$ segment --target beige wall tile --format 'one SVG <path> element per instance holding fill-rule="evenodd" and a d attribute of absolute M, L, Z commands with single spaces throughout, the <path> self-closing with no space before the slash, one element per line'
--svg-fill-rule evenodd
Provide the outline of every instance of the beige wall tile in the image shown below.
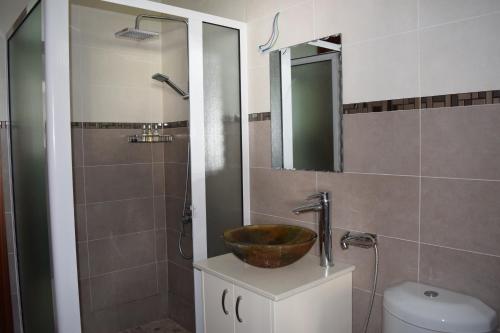
<path fill-rule="evenodd" d="M 85 187 L 84 176 L 84 168 L 82 167 L 75 167 L 77 168 L 73 168 L 73 190 L 74 200 L 75 204 L 83 204 L 85 201 L 85 190 L 84 185 Z"/>
<path fill-rule="evenodd" d="M 388 287 L 403 281 L 417 281 L 418 277 L 418 243 L 380 236 L 378 237 L 379 257 L 379 274 L 376 292 L 381 293 Z M 353 287 L 365 290 L 372 290 L 372 284 L 374 264 L 374 257 L 373 250 L 351 247 L 347 250 L 340 249 L 340 239 L 346 230 L 334 228 L 334 259 L 343 262 L 355 265 L 356 269 L 353 273 Z"/>
<path fill-rule="evenodd" d="M 423 96 L 498 89 L 500 85 L 500 46 L 497 40 L 497 35 L 491 32 L 500 30 L 500 12 L 475 19 L 439 26 L 421 31 L 420 44 L 421 91 Z M 464 41 L 468 41 L 465 49 Z"/>
<path fill-rule="evenodd" d="M 343 103 L 353 103 L 367 101 L 374 101 L 419 96 L 418 59 L 418 41 L 417 32 L 410 32 L 380 39 L 354 44 L 344 45 L 342 50 L 343 82 Z"/>
<path fill-rule="evenodd" d="M 83 142 L 85 161 L 85 165 L 89 166 L 100 165 L 122 164 L 143 163 L 152 163 L 152 144 L 130 144 L 128 141 L 128 136 L 140 133 L 141 130 L 135 129 L 85 129 L 83 132 Z"/>
<path fill-rule="evenodd" d="M 363 333 L 364 325 L 368 312 L 369 305 L 370 299 L 370 293 L 359 289 L 353 288 L 353 333 Z M 370 318 L 370 322 L 368 328 L 368 333 L 382 333 L 382 323 L 383 303 L 383 299 L 381 295 L 376 295 L 375 298 L 372 313 Z"/>
<path fill-rule="evenodd" d="M 156 320 L 162 317 L 163 306 L 162 302 L 161 295 L 155 295 L 153 296 L 97 310 L 90 312 L 83 313 L 82 327 L 85 332 L 102 333 L 117 332 Z"/>
<path fill-rule="evenodd" d="M 72 151 L 72 159 L 73 167 L 79 167 L 83 166 L 83 135 L 82 137 L 83 130 L 80 128 L 73 128 L 71 129 Z"/>
<path fill-rule="evenodd" d="M 417 177 L 388 176 L 376 175 L 323 173 L 318 173 L 318 191 L 330 191 L 332 203 L 331 215 L 334 227 L 374 233 L 411 240 L 418 240 L 418 211 L 419 181 Z"/>
<path fill-rule="evenodd" d="M 182 258 L 179 252 L 178 246 L 179 236 L 179 232 L 169 229 L 167 231 L 167 248 L 168 258 L 169 262 L 172 262 L 189 270 L 193 271 L 192 263 L 193 261 Z M 186 255 L 191 255 L 193 247 L 192 242 L 191 233 L 190 233 L 184 237 L 183 236 L 182 242 L 183 250 Z"/>
<path fill-rule="evenodd" d="M 146 266 L 109 274 L 94 278 L 91 278 L 92 298 L 93 309 L 97 310 L 120 304 L 142 299 L 157 294 L 156 264 Z"/>
<path fill-rule="evenodd" d="M 407 175 L 419 175 L 420 120 L 419 111 L 394 111 L 390 112 L 378 112 L 362 114 L 343 115 L 343 135 L 344 171 L 349 172 L 377 173 Z"/>
<path fill-rule="evenodd" d="M 77 244 L 77 255 L 78 271 L 78 275 L 79 279 L 88 279 L 89 277 L 89 266 L 88 262 L 89 258 L 88 255 L 89 254 L 87 246 L 87 242 L 80 242 L 78 243 Z"/>
<path fill-rule="evenodd" d="M 368 39 L 379 38 L 416 29 L 418 12 L 417 7 L 418 0 L 352 0 L 348 1 L 344 0 L 315 0 L 315 28 L 317 37 L 323 37 L 333 34 L 342 33 L 343 43 L 350 43 Z"/>
<path fill-rule="evenodd" d="M 116 236 L 136 232 L 150 230 L 154 228 L 153 204 L 154 198 L 143 198 L 141 199 L 133 199 L 89 204 L 86 206 L 88 238 L 91 240 Z"/>
<path fill-rule="evenodd" d="M 195 332 L 195 310 L 193 305 L 189 302 L 187 302 L 180 297 L 173 293 L 169 293 L 168 297 L 169 309 L 169 317 L 184 327 L 192 332 Z"/>
<path fill-rule="evenodd" d="M 500 11 L 500 3 L 495 0 L 482 0 L 478 1 L 460 0 L 419 0 L 420 17 L 419 22 L 421 27 L 425 27 L 439 24 L 443 24 L 458 20 L 461 20 L 481 15 L 490 14 L 490 13 Z"/>
<path fill-rule="evenodd" d="M 280 11 L 279 24 L 280 35 L 273 49 L 277 49 L 301 43 L 314 39 L 313 24 L 313 1 L 305 1 Z M 249 68 L 259 67 L 263 67 L 268 60 L 268 54 L 259 54 L 258 46 L 267 42 L 272 31 L 272 24 L 275 13 L 267 13 L 267 15 L 248 23 L 248 60 Z"/>
<path fill-rule="evenodd" d="M 168 281 L 169 285 L 168 289 L 170 293 L 174 293 L 175 294 L 186 302 L 194 304 L 194 287 L 193 272 L 191 269 L 187 269 L 174 263 L 170 262 L 168 264 L 168 272 L 169 276 Z"/>
<path fill-rule="evenodd" d="M 490 256 L 426 245 L 422 245 L 421 250 L 420 281 L 429 284 L 467 294 L 478 298 L 493 308 L 497 313 L 500 312 L 500 277 L 500 257 Z"/>
<path fill-rule="evenodd" d="M 269 63 L 265 61 L 265 65 L 261 67 L 257 67 L 249 69 L 249 84 L 248 95 L 249 103 L 248 101 L 249 113 L 270 112 L 270 86 L 269 67 Z"/>
<path fill-rule="evenodd" d="M 499 202 L 500 194 L 500 182 L 440 179 L 433 179 L 423 178 L 422 183 L 422 197 L 421 238 L 422 242 L 497 255 L 500 255 L 500 245 L 498 241 L 500 237 L 500 228 L 499 224 L 500 208 Z"/>
<path fill-rule="evenodd" d="M 90 273 L 91 277 L 112 272 L 119 270 L 130 268 L 155 262 L 155 231 L 147 231 L 104 239 L 89 241 Z"/>
<path fill-rule="evenodd" d="M 426 110 L 422 111 L 422 175 L 429 176 L 487 179 L 500 179 L 500 136 L 500 104 L 477 106 L 455 108 L 447 108 Z"/>
<path fill-rule="evenodd" d="M 85 186 L 87 203 L 136 198 L 153 196 L 153 186 L 151 181 L 152 177 L 152 169 L 151 164 L 135 164 L 133 165 L 119 165 L 105 166 L 85 167 Z"/>
<path fill-rule="evenodd" d="M 173 230 L 180 231 L 180 225 L 182 216 L 183 206 L 183 198 L 179 198 L 168 196 L 165 198 L 166 206 L 166 228 Z"/>
<path fill-rule="evenodd" d="M 271 168 L 271 134 L 270 121 L 257 121 L 249 123 L 249 135 L 250 163 L 250 167 L 258 167 Z"/>
<path fill-rule="evenodd" d="M 314 217 L 314 213 L 305 213 L 298 216 L 292 213 L 292 209 L 302 204 L 307 197 L 315 192 L 315 173 L 299 171 L 287 171 L 259 168 L 251 168 L 251 211 L 261 213 L 293 219 L 308 221 L 313 221 Z"/>
<path fill-rule="evenodd" d="M 165 134 L 170 134 L 174 136 L 174 141 L 172 142 L 166 143 L 163 145 L 164 149 L 164 158 L 166 163 L 187 163 L 188 157 L 189 132 L 189 128 L 172 128 L 165 130 Z"/>
<path fill-rule="evenodd" d="M 75 205 L 75 220 L 76 236 L 76 240 L 79 241 L 83 241 L 87 240 L 87 228 L 86 213 L 86 209 L 84 204 L 79 204 Z"/>
<path fill-rule="evenodd" d="M 165 164 L 165 193 L 171 197 L 184 198 L 186 182 L 186 174 L 187 172 L 185 164 Z"/>

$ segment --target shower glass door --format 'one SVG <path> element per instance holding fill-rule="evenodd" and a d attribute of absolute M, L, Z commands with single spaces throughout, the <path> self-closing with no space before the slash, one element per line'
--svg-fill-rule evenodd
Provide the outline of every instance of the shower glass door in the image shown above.
<path fill-rule="evenodd" d="M 243 206 L 241 124 L 240 62 L 240 49 L 239 30 L 209 23 L 203 23 L 203 73 L 205 145 L 206 220 L 207 236 L 207 257 L 211 257 L 223 254 L 228 252 L 222 239 L 223 230 L 243 226 Z"/>
<path fill-rule="evenodd" d="M 14 209 L 20 293 L 24 332 L 55 332 L 53 310 L 48 218 L 47 177 L 47 169 L 45 129 L 43 76 L 42 6 L 40 2 L 30 11 L 26 11 L 24 19 L 10 37 L 8 41 L 9 81 L 9 97 L 10 105 L 12 169 Z"/>

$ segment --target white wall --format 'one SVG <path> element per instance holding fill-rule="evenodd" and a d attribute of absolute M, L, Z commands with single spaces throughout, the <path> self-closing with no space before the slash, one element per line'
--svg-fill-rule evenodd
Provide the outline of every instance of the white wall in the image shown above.
<path fill-rule="evenodd" d="M 165 88 L 162 84 L 151 79 L 152 74 L 162 71 L 161 39 L 140 42 L 124 39 L 115 38 L 114 33 L 126 27 L 132 27 L 136 16 L 76 5 L 71 5 L 71 41 L 72 121 L 103 122 L 155 122 L 163 120 L 163 92 Z M 160 23 L 145 20 L 140 27 L 160 32 L 161 27 Z"/>
<path fill-rule="evenodd" d="M 496 89 L 500 89 L 500 45 L 497 40 L 497 33 L 500 29 L 500 2 L 487 0 L 476 1 L 458 0 L 307 0 L 248 0 L 246 14 L 249 25 L 249 90 L 250 112 L 269 112 L 269 74 L 268 56 L 259 54 L 256 47 L 268 40 L 274 12 L 281 11 L 279 23 L 280 35 L 275 49 L 332 34 L 343 33 L 343 85 L 344 103 L 349 103 Z"/>

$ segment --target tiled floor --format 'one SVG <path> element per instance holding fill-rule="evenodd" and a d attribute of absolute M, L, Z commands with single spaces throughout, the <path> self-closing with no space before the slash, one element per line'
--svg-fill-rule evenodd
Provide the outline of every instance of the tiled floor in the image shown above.
<path fill-rule="evenodd" d="M 141 326 L 125 330 L 119 333 L 191 333 L 182 327 L 172 320 L 168 319 L 163 320 L 155 321 Z"/>

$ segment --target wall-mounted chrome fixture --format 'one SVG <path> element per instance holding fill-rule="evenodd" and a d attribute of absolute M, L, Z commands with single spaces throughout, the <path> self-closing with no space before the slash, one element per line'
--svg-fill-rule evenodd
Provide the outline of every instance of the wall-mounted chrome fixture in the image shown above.
<path fill-rule="evenodd" d="M 160 134 L 160 129 L 164 127 L 162 123 L 156 124 L 147 124 L 149 125 L 144 124 L 142 128 L 142 133 L 128 136 L 128 143 L 153 143 L 170 142 L 174 141 L 174 136 L 170 135 Z"/>
<path fill-rule="evenodd" d="M 142 29 L 140 29 L 140 21 L 145 18 L 159 20 L 164 20 L 180 22 L 184 23 L 187 27 L 188 24 L 186 20 L 154 15 L 141 14 L 136 17 L 135 21 L 135 25 L 133 28 L 129 27 L 123 29 L 115 33 L 115 37 L 120 38 L 131 39 L 137 41 L 142 41 L 151 39 L 155 39 L 159 37 L 159 32 L 150 31 Z"/>
<path fill-rule="evenodd" d="M 170 78 L 163 74 L 157 73 L 152 76 L 154 80 L 165 83 L 168 85 L 180 95 L 184 98 L 182 99 L 187 99 L 189 98 L 189 94 L 176 85 L 174 82 L 172 82 Z"/>
<path fill-rule="evenodd" d="M 332 228 L 330 220 L 330 201 L 328 192 L 319 192 L 308 197 L 307 200 L 303 205 L 292 210 L 296 215 L 306 212 L 312 211 L 319 212 L 319 237 L 320 245 L 319 243 L 320 255 L 320 265 L 324 267 L 329 267 L 334 266 L 332 250 Z"/>
<path fill-rule="evenodd" d="M 377 285 L 378 276 L 379 256 L 377 242 L 377 235 L 368 233 L 362 233 L 346 232 L 342 237 L 340 241 L 340 245 L 343 250 L 347 250 L 351 246 L 367 249 L 373 248 L 375 256 L 374 264 L 374 268 L 372 289 L 368 313 L 364 324 L 364 328 L 363 332 L 367 333 L 369 323 L 373 307 L 375 294 Z"/>
<path fill-rule="evenodd" d="M 272 29 L 272 33 L 270 37 L 266 43 L 258 46 L 260 53 L 263 53 L 271 49 L 275 44 L 277 40 L 279 35 L 278 20 L 278 19 L 280 12 L 277 12 L 274 17 L 273 22 Z"/>

